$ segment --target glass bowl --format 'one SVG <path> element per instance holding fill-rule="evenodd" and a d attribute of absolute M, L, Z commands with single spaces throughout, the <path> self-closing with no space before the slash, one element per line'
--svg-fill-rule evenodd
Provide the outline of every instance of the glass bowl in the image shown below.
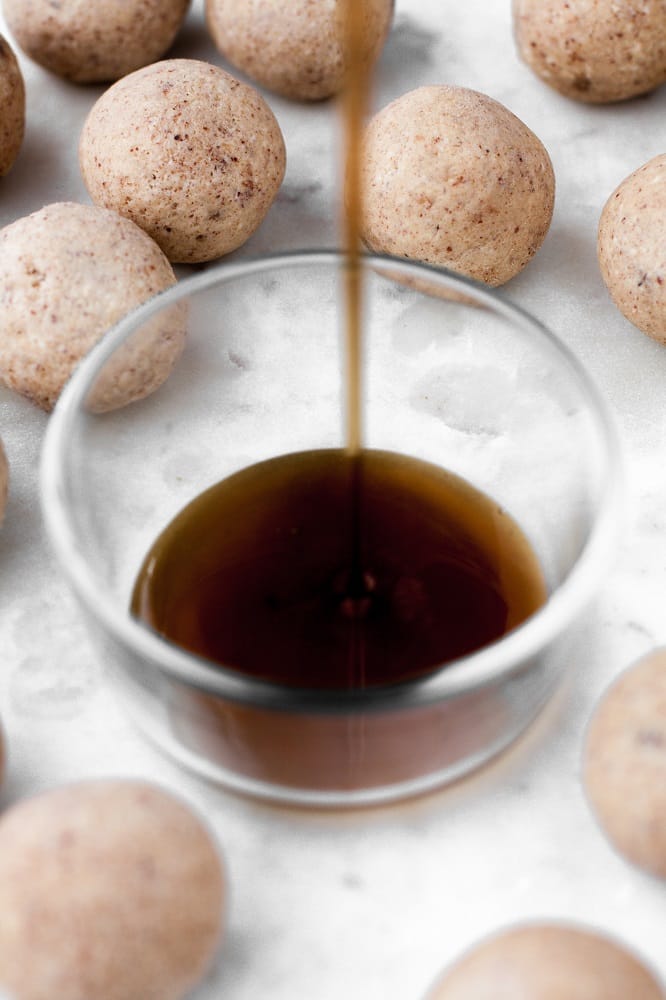
<path fill-rule="evenodd" d="M 181 509 L 204 490 L 250 466 L 292 452 L 345 448 L 344 257 L 333 251 L 313 251 L 222 263 L 182 280 L 122 320 L 85 359 L 69 382 L 50 420 L 42 458 L 42 501 L 47 530 L 65 576 L 77 594 L 121 697 L 144 734 L 183 764 L 233 790 L 273 800 L 321 806 L 345 806 L 393 800 L 445 784 L 505 749 L 530 723 L 552 695 L 567 663 L 566 634 L 607 571 L 617 538 L 620 489 L 618 445 L 606 406 L 578 361 L 546 328 L 496 293 L 453 274 L 404 260 L 363 256 L 363 448 L 406 455 L 449 471 L 481 491 L 520 526 L 540 564 L 548 598 L 522 624 L 472 652 L 400 681 L 319 689 L 316 684 L 271 681 L 271 663 L 261 677 L 188 651 L 137 619 L 129 610 L 135 579 L 153 541 Z M 117 379 L 126 352 L 187 302 L 188 344 L 168 380 L 153 394 L 122 409 L 99 413 L 100 381 L 112 366 Z"/>

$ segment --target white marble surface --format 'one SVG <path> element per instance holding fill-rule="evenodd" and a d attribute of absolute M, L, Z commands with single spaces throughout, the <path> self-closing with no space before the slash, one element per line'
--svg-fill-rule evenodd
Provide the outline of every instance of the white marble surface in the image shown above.
<path fill-rule="evenodd" d="M 105 673 L 46 545 L 38 503 L 37 464 L 47 417 L 0 388 L 0 430 L 11 465 L 11 493 L 0 541 L 0 709 L 10 750 L 2 803 L 72 779 L 105 775 L 151 776 L 183 794 L 212 821 L 226 855 L 231 881 L 230 925 L 218 963 L 197 997 L 233 1000 L 407 1000 L 420 998 L 440 968 L 478 937 L 507 922 L 536 917 L 575 918 L 613 933 L 638 950 L 666 980 L 666 887 L 629 867 L 607 847 L 586 806 L 579 781 L 581 743 L 587 719 L 601 691 L 625 666 L 666 639 L 666 461 L 666 420 L 663 403 L 666 351 L 631 327 L 611 305 L 596 267 L 595 240 L 598 217 L 606 198 L 623 177 L 666 147 L 666 89 L 618 107 L 588 107 L 570 102 L 541 85 L 518 59 L 512 42 L 509 0 L 469 0 L 463 5 L 437 0 L 397 0 L 394 30 L 377 70 L 375 106 L 423 83 L 451 82 L 479 89 L 502 101 L 537 133 L 550 151 L 558 182 L 555 217 L 544 247 L 526 270 L 503 293 L 548 323 L 584 362 L 615 410 L 625 449 L 628 487 L 627 530 L 612 573 L 576 631 L 570 675 L 556 701 L 519 745 L 482 773 L 450 789 L 402 806 L 342 815 L 293 812 L 253 803 L 204 785 L 160 757 L 130 728 L 106 684 Z M 304 107 L 267 95 L 285 133 L 289 162 L 284 186 L 264 225 L 237 255 L 287 248 L 336 245 L 338 126 L 333 103 Z M 0 226 L 55 199 L 88 200 L 78 172 L 76 146 L 84 117 L 102 88 L 69 86 L 22 58 L 28 96 L 28 127 L 23 149 L 12 173 L 0 182 Z M 194 3 L 175 52 L 222 62 L 205 35 L 200 1 Z"/>

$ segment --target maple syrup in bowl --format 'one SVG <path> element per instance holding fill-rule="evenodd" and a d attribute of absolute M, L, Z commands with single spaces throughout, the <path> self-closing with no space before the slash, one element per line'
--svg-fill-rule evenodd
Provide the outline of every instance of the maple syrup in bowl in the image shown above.
<path fill-rule="evenodd" d="M 234 790 L 291 803 L 336 806 L 388 801 L 439 786 L 483 763 L 514 741 L 546 704 L 567 665 L 566 636 L 607 570 L 616 539 L 619 497 L 618 451 L 605 406 L 579 363 L 550 332 L 497 294 L 462 278 L 407 261 L 364 255 L 357 414 L 353 448 L 346 417 L 350 384 L 343 290 L 348 260 L 324 250 L 224 263 L 184 280 L 125 318 L 79 366 L 51 417 L 42 460 L 42 507 L 52 543 L 129 711 L 145 733 L 180 762 Z M 151 396 L 120 411 L 97 412 L 95 386 L 144 333 L 186 302 L 188 343 L 170 378 Z"/>

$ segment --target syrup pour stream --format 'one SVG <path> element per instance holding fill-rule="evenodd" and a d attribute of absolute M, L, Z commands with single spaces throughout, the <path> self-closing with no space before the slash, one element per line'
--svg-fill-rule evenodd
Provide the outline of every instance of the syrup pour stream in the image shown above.
<path fill-rule="evenodd" d="M 363 287 L 362 270 L 360 264 L 360 228 L 361 194 L 360 185 L 362 130 L 368 97 L 371 63 L 364 55 L 362 41 L 362 5 L 356 0 L 344 0 L 345 38 L 347 57 L 346 77 L 342 97 L 342 108 L 344 127 L 344 160 L 346 175 L 346 190 L 342 210 L 343 248 L 345 255 L 345 292 L 346 322 L 347 452 L 355 458 L 362 451 L 362 374 L 361 367 L 362 341 L 361 322 Z"/>
<path fill-rule="evenodd" d="M 363 52 L 363 5 L 356 0 L 344 0 L 342 8 L 345 25 L 346 70 L 341 104 L 343 120 L 345 187 L 345 195 L 342 199 L 342 224 L 344 259 L 345 327 L 346 365 L 345 369 L 346 403 L 346 450 L 351 459 L 350 468 L 351 522 L 350 529 L 350 563 L 341 610 L 352 622 L 348 673 L 350 687 L 365 687 L 363 619 L 369 611 L 374 581 L 370 571 L 364 564 L 362 516 L 363 485 L 362 397 L 363 393 L 362 344 L 363 278 L 360 256 L 361 187 L 360 182 L 362 133 L 369 92 L 371 62 Z"/>

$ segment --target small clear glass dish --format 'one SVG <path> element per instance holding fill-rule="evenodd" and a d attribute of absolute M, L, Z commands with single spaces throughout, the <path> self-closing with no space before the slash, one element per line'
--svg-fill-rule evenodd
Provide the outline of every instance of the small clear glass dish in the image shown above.
<path fill-rule="evenodd" d="M 236 791 L 280 801 L 321 806 L 346 806 L 389 801 L 437 787 L 475 768 L 509 745 L 528 726 L 552 695 L 567 663 L 566 634 L 599 585 L 616 545 L 621 492 L 618 444 L 606 406 L 578 361 L 546 328 L 498 294 L 455 275 L 404 260 L 364 256 L 364 446 L 406 454 L 446 468 L 489 495 L 520 524 L 541 563 L 548 590 L 548 601 L 520 626 L 484 648 L 401 684 L 328 691 L 271 683 L 204 660 L 168 641 L 131 616 L 130 599 L 138 568 L 158 534 L 187 503 L 211 485 L 249 465 L 293 451 L 345 447 L 343 258 L 334 251 L 310 251 L 279 256 L 224 262 L 183 280 L 122 320 L 82 362 L 63 393 L 49 423 L 42 460 L 42 511 L 56 555 L 88 618 L 101 654 L 132 717 L 153 741 L 186 766 Z M 185 301 L 189 310 L 187 347 L 170 377 L 153 395 L 123 409 L 99 414 L 89 402 L 105 369 L 144 328 Z"/>

